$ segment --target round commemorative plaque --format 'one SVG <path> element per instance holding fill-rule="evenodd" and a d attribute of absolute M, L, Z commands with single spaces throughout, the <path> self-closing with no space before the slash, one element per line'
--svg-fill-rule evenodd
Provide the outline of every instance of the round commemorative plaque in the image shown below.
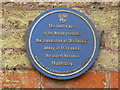
<path fill-rule="evenodd" d="M 56 79 L 61 79 L 65 80 L 66 79 L 70 79 L 78 76 L 82 74 L 90 68 L 95 61 L 96 58 L 98 54 L 99 48 L 99 40 L 98 35 L 96 29 L 94 25 L 88 17 L 84 14 L 83 13 L 73 9 L 67 8 L 55 8 L 47 11 L 41 14 L 34 20 L 29 29 L 27 34 L 26 45 L 26 50 L 29 58 L 32 63 L 38 71 L 49 77 Z"/>

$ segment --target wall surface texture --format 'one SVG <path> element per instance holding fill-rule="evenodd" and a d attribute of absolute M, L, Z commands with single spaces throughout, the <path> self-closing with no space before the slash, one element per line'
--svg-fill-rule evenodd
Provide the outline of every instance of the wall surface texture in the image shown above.
<path fill-rule="evenodd" d="M 118 85 L 118 51 L 118 11 L 120 4 L 117 2 L 103 2 L 105 3 L 99 2 L 91 2 L 93 3 L 88 2 L 82 3 L 84 2 L 1 2 L 0 4 L 1 8 L 0 15 L 0 24 L 2 28 L 1 27 L 0 36 L 0 47 L 1 51 L 0 62 L 3 65 L 0 65 L 0 88 L 117 88 L 120 84 Z M 81 11 L 84 13 L 92 20 L 96 27 L 98 31 L 100 38 L 100 42 L 101 44 L 99 54 L 93 66 L 84 74 L 80 76 L 70 80 L 64 80 L 66 81 L 52 79 L 45 76 L 36 70 L 32 65 L 26 53 L 25 46 L 26 33 L 31 22 L 41 13 L 49 9 L 55 8 L 56 7 L 67 7 Z"/>

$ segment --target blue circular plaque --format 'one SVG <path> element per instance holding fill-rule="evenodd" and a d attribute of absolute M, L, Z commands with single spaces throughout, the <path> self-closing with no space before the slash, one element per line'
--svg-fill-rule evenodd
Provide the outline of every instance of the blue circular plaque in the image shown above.
<path fill-rule="evenodd" d="M 41 14 L 34 20 L 29 29 L 27 34 L 26 45 L 26 49 L 28 56 L 35 67 L 38 70 L 45 75 L 52 78 L 57 79 L 70 79 L 78 76 L 82 74 L 91 67 L 95 60 L 98 54 L 99 48 L 99 40 L 98 35 L 96 29 L 94 25 L 88 17 L 84 14 L 83 13 L 73 9 L 67 8 L 55 8 L 47 11 Z"/>

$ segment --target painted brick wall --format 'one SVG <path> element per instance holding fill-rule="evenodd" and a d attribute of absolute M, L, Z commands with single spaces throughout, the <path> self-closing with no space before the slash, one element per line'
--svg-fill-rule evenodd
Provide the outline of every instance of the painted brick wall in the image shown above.
<path fill-rule="evenodd" d="M 1 57 L 2 68 L 0 71 L 0 88 L 118 88 L 118 77 L 119 74 L 118 69 L 118 10 L 119 4 L 118 2 L 114 3 L 106 2 L 103 3 L 99 2 L 88 3 L 88 2 L 84 3 L 76 2 L 23 2 L 19 3 L 17 2 L 1 2 L 0 5 L 2 9 L 0 13 L 0 24 L 2 28 L 0 32 L 1 54 L 0 59 Z M 52 79 L 45 76 L 36 70 L 32 65 L 27 56 L 25 48 L 25 39 L 27 30 L 32 21 L 41 13 L 47 10 L 56 7 L 69 7 L 83 12 L 88 15 L 88 16 L 93 22 L 98 30 L 101 42 L 100 51 L 97 59 L 93 66 L 84 74 L 76 78 L 70 80 L 62 81 Z"/>

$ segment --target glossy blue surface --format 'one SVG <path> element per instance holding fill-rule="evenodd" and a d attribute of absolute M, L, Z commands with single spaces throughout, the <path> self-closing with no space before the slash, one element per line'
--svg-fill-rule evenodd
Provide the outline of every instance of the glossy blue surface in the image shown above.
<path fill-rule="evenodd" d="M 52 78 L 57 79 L 61 79 L 65 80 L 66 79 L 70 79 L 78 76 L 82 74 L 91 67 L 95 60 L 98 54 L 99 48 L 99 38 L 96 29 L 94 25 L 91 21 L 86 15 L 79 11 L 69 8 L 53 8 L 55 9 L 51 9 L 41 14 L 34 20 L 29 29 L 27 34 L 26 41 L 26 49 L 28 56 L 35 67 L 38 70 L 45 75 Z M 89 42 L 85 43 L 69 43 L 70 38 L 72 40 L 86 40 Z M 57 40 L 55 39 L 63 41 L 62 42 L 60 43 L 46 43 L 42 41 L 44 40 Z M 68 65 L 52 65 L 52 62 L 60 62 L 65 63 L 66 61 Z M 69 26 L 76 26 L 73 28 L 67 27 L 61 28 L 57 28 L 58 25 Z M 76 33 L 80 33 L 80 35 L 66 35 L 66 33 L 72 33 L 70 32 Z M 51 48 L 55 50 L 44 50 L 45 47 L 53 47 Z M 55 35 L 56 31 L 58 33 L 64 33 L 64 35 Z M 62 56 L 58 58 L 52 57 L 54 55 L 60 55 Z M 67 55 L 71 55 L 74 57 L 70 58 L 64 57 Z M 49 24 L 55 25 L 55 27 L 54 28 L 50 27 L 49 26 L 48 28 Z M 66 50 L 62 50 L 64 46 L 70 48 Z M 52 35 L 48 35 L 48 32 L 54 33 Z M 36 39 L 41 40 L 41 42 L 36 42 Z M 46 54 L 51 55 L 51 57 L 46 57 Z M 72 47 L 76 48 L 76 50 L 71 50 Z M 43 34 L 43 32 L 46 32 L 46 34 Z M 66 42 L 63 42 L 65 41 L 66 39 Z M 77 49 L 80 48 L 80 50 Z M 79 56 L 81 57 L 76 57 Z"/>

